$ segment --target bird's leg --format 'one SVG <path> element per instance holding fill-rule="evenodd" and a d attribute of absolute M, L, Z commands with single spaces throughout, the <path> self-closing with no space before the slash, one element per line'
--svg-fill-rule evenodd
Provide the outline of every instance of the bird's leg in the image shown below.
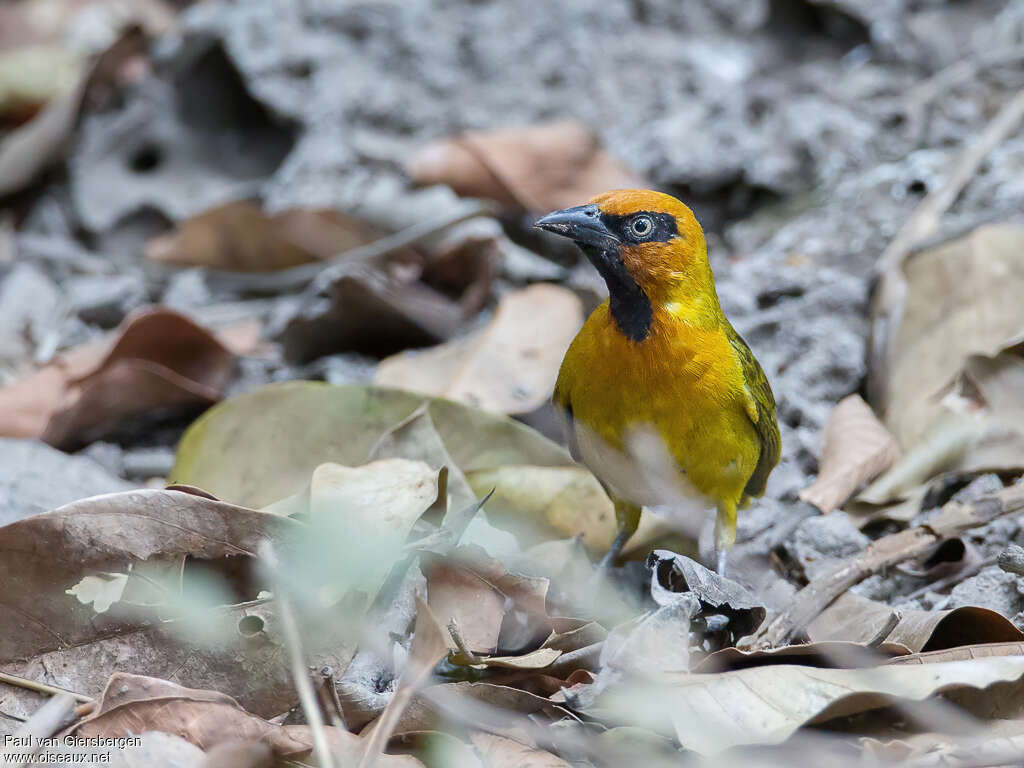
<path fill-rule="evenodd" d="M 727 554 L 735 540 L 737 523 L 736 506 L 723 504 L 718 507 L 715 529 L 715 537 L 717 556 L 717 573 L 721 576 L 726 576 Z"/>
<path fill-rule="evenodd" d="M 627 529 L 620 527 L 616 536 L 607 552 L 602 558 L 598 567 L 601 571 L 605 571 L 614 565 L 626 543 L 633 533 Z"/>
<path fill-rule="evenodd" d="M 639 522 L 641 510 L 639 506 L 612 496 L 615 510 L 617 527 L 617 534 L 611 546 L 600 562 L 599 569 L 602 573 L 614 565 L 628 540 L 637 529 Z"/>

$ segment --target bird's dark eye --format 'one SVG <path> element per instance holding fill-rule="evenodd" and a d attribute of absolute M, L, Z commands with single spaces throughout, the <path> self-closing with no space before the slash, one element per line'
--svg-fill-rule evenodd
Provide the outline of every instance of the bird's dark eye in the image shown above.
<path fill-rule="evenodd" d="M 629 225 L 631 233 L 638 238 L 646 238 L 652 231 L 654 226 L 651 217 L 644 215 L 634 217 L 631 221 Z"/>

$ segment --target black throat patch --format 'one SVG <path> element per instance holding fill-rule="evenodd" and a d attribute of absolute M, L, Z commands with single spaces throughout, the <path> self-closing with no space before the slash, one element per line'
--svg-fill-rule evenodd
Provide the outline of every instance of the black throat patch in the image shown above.
<path fill-rule="evenodd" d="M 581 243 L 577 243 L 605 281 L 609 291 L 609 302 L 612 318 L 619 330 L 632 341 L 641 342 L 648 336 L 653 319 L 653 308 L 647 295 L 632 277 L 621 258 L 618 250 L 607 250 Z"/>

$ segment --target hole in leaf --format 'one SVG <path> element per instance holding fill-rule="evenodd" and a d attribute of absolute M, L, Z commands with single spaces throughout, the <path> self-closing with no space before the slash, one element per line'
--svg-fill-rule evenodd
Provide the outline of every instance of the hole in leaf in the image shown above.
<path fill-rule="evenodd" d="M 134 152 L 131 156 L 129 162 L 129 166 L 133 172 L 142 174 L 149 173 L 153 171 L 160 166 L 163 161 L 163 153 L 160 147 L 154 144 L 145 144 Z"/>
<path fill-rule="evenodd" d="M 237 626 L 239 634 L 245 637 L 254 637 L 263 631 L 264 627 L 264 620 L 258 616 L 250 615 L 240 619 Z"/>

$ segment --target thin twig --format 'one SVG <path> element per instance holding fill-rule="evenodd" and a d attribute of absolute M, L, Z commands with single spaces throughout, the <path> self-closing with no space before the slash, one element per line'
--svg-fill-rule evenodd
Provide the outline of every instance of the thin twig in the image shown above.
<path fill-rule="evenodd" d="M 278 616 L 281 622 L 282 633 L 288 653 L 290 667 L 298 698 L 312 736 L 314 754 L 320 768 L 334 768 L 334 761 L 327 739 L 324 721 L 310 677 L 302 648 L 301 637 L 296 619 L 290 601 L 278 583 L 279 564 L 270 542 L 263 542 L 260 549 L 261 557 L 274 577 L 275 585 L 274 591 L 278 604 Z"/>
<path fill-rule="evenodd" d="M 479 663 L 483 660 L 471 651 L 465 643 L 456 621 L 453 617 L 449 622 L 447 628 L 450 635 L 459 655 L 459 663 L 468 664 L 475 664 Z"/>
<path fill-rule="evenodd" d="M 0 682 L 50 696 L 65 694 L 71 695 L 75 701 L 82 703 L 88 703 L 95 700 L 91 697 L 65 689 L 7 673 L 0 672 Z"/>
<path fill-rule="evenodd" d="M 886 640 L 902 619 L 902 613 L 898 610 L 893 609 L 890 613 L 886 621 L 866 644 L 870 648 L 877 648 Z"/>
<path fill-rule="evenodd" d="M 856 555 L 841 562 L 821 577 L 816 579 L 798 592 L 787 609 L 761 628 L 744 646 L 756 649 L 770 648 L 785 644 L 797 633 L 801 631 L 839 596 L 869 576 L 884 569 L 926 554 L 941 540 L 995 520 L 1024 510 L 1024 485 L 1016 485 L 966 504 L 950 501 L 927 524 L 880 538 Z"/>

